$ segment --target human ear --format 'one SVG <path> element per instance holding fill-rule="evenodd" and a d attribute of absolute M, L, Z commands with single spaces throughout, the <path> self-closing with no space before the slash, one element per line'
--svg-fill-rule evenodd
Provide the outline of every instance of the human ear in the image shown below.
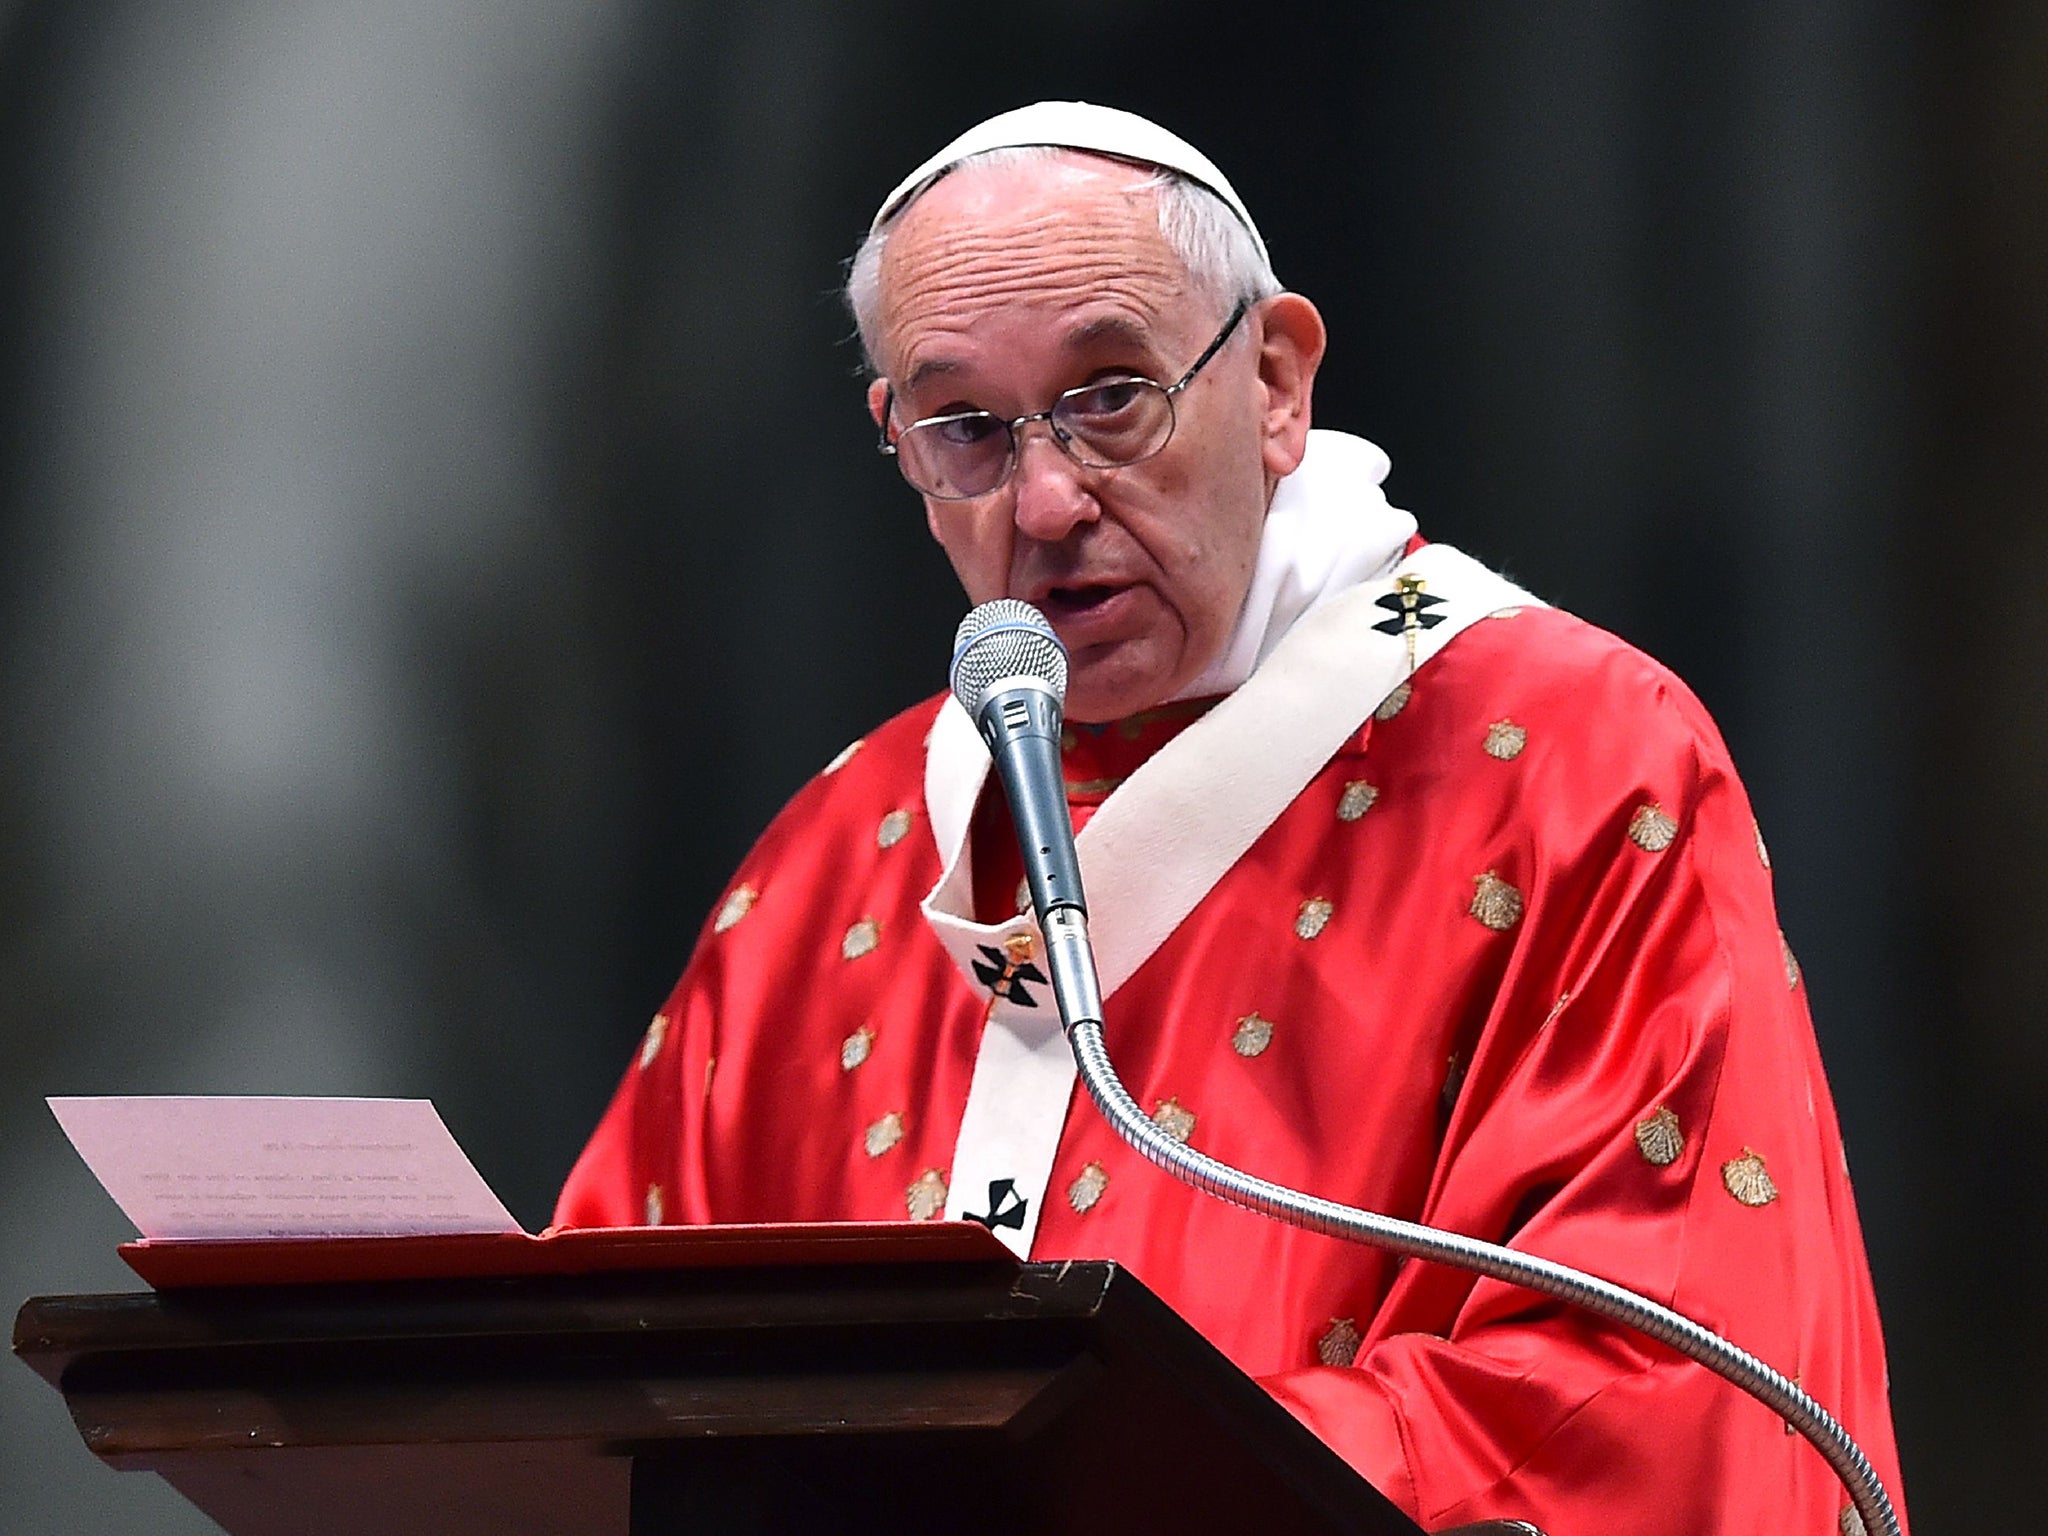
<path fill-rule="evenodd" d="M 1326 332 L 1318 309 L 1303 296 L 1289 291 L 1263 301 L 1258 308 L 1259 330 L 1258 376 L 1265 395 L 1262 448 L 1266 472 L 1277 479 L 1293 472 L 1304 454 L 1310 422 L 1313 380 L 1325 349 Z"/>

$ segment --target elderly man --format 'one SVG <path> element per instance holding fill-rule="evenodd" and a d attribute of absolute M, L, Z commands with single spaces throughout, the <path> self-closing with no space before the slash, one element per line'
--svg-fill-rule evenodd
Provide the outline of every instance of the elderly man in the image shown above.
<path fill-rule="evenodd" d="M 1143 119 L 1077 104 L 1041 104 L 983 123 L 917 171 L 884 203 L 848 287 L 874 371 L 869 410 L 971 599 L 1024 598 L 1046 613 L 1072 657 L 1064 767 L 1102 966 L 1108 1042 L 1133 1093 L 1168 1133 L 1273 1180 L 1589 1268 L 1711 1322 L 1832 1407 L 1897 1489 L 1880 1334 L 1839 1139 L 1792 954 L 1775 925 L 1767 851 L 1714 726 L 1678 680 L 1618 640 L 1546 607 L 1451 549 L 1423 542 L 1380 492 L 1388 461 L 1367 442 L 1309 428 L 1324 327 L 1308 299 L 1280 290 L 1244 205 L 1206 157 Z M 1020 860 L 983 748 L 957 704 L 931 700 L 854 743 L 799 794 L 742 865 L 561 1198 L 564 1224 L 972 1217 L 1027 1256 L 1119 1259 L 1429 1529 L 1500 1515 L 1572 1531 L 1827 1532 L 1855 1517 L 1820 1458 L 1754 1402 L 1659 1347 L 1528 1293 L 1279 1225 L 1179 1187 L 1117 1142 L 1075 1086 L 1019 887 Z"/>

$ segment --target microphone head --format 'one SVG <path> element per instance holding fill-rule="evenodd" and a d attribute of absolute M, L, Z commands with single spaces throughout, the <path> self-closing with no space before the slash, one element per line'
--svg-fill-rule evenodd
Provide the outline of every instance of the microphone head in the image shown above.
<path fill-rule="evenodd" d="M 1068 657 L 1047 619 L 1034 606 L 1017 599 L 1000 599 L 976 607 L 963 619 L 957 631 L 950 675 L 953 693 L 971 717 L 975 717 L 995 684 L 1022 677 L 1032 678 L 1048 686 L 1063 705 L 1067 681 Z"/>

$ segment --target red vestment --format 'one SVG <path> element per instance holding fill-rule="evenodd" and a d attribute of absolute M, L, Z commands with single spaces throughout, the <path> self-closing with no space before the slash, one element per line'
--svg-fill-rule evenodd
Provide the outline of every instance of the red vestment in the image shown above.
<path fill-rule="evenodd" d="M 1778 931 L 1765 846 L 1715 727 L 1684 685 L 1637 651 L 1570 616 L 1533 607 L 1465 629 L 1366 722 L 1106 1003 L 1106 1043 L 1138 1103 L 1202 1150 L 1285 1185 L 1524 1249 L 1618 1281 L 1705 1322 L 1799 1382 L 1844 1422 L 1899 1497 L 1881 1337 L 1840 1140 L 1793 954 Z M 1195 1194 L 1125 1149 L 1078 1093 L 1065 1119 L 1031 1257 L 1110 1257 L 1130 1269 L 1429 1530 L 1490 1517 L 1528 1518 L 1553 1536 L 1614 1532 L 1831 1533 L 1847 1500 L 1816 1452 L 1755 1402 L 1672 1352 L 1534 1294 L 1290 1228 Z M 800 792 L 747 858 L 562 1194 L 563 1225 L 890 1218 L 939 1210 L 989 998 L 945 955 L 918 911 L 942 871 L 921 791 L 932 701 L 889 722 Z M 980 901 L 1014 882 L 1014 858 L 1000 878 L 979 867 Z M 973 856 L 993 858 L 984 815 Z"/>

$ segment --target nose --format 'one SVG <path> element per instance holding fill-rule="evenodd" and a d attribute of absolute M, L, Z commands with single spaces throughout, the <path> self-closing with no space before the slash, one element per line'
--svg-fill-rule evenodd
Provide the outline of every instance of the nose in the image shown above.
<path fill-rule="evenodd" d="M 1037 421 L 1020 428 L 1012 485 L 1015 495 L 1014 521 L 1020 533 L 1042 542 L 1058 542 L 1081 523 L 1095 520 L 1101 511 L 1088 481 L 1094 473 L 1074 461 L 1060 446 L 1049 423 Z"/>

